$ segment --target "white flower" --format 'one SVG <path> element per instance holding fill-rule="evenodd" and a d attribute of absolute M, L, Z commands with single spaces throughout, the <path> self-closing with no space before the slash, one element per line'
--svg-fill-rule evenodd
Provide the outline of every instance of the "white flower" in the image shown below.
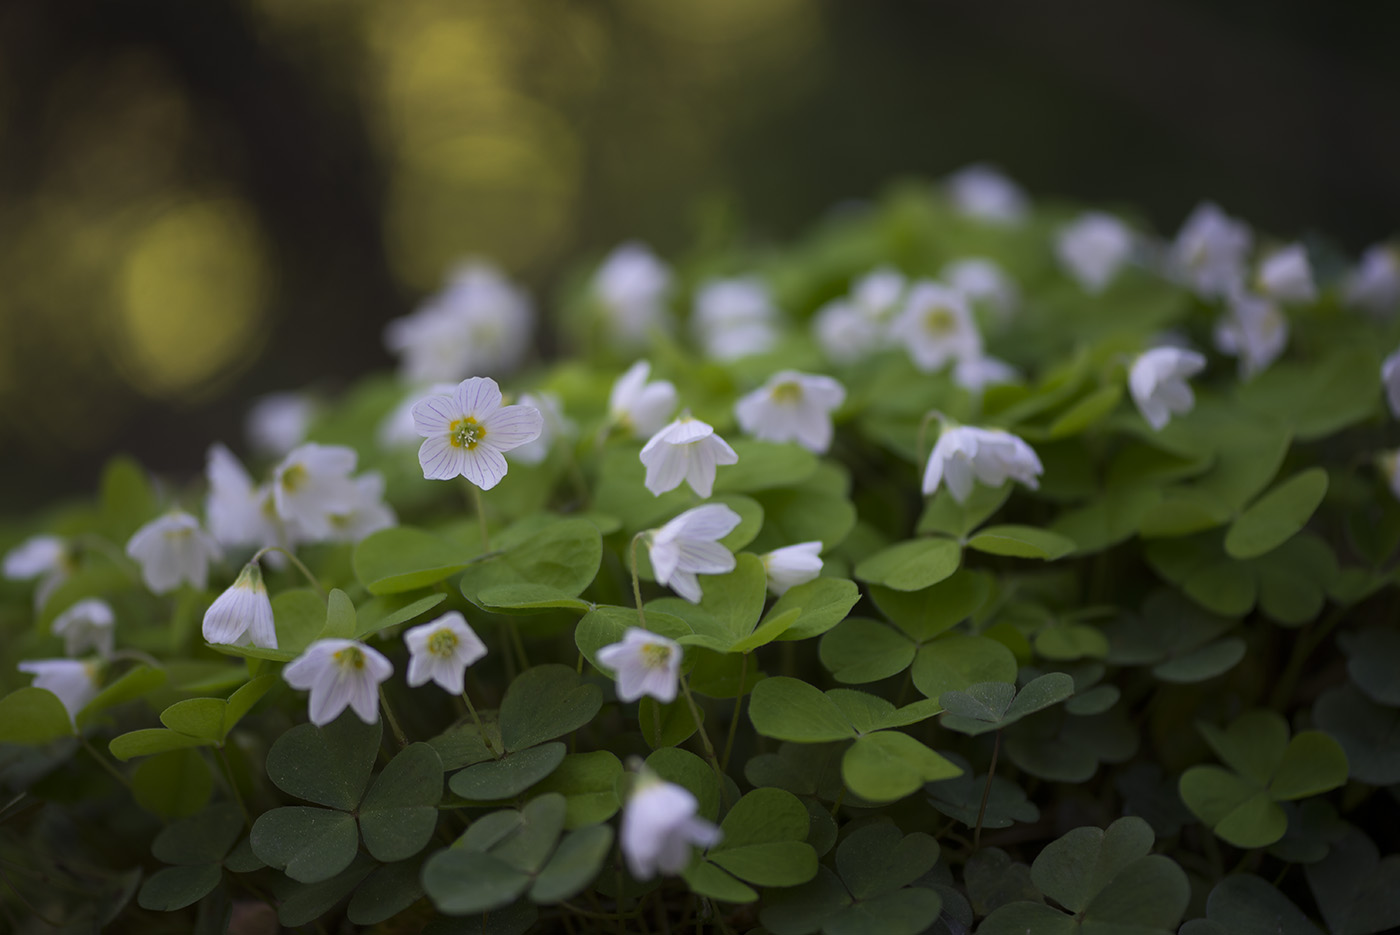
<path fill-rule="evenodd" d="M 388 449 L 404 448 L 421 445 L 421 437 L 416 430 L 413 415 L 413 408 L 423 397 L 431 395 L 449 395 L 454 394 L 457 382 L 439 382 L 413 389 L 380 423 L 377 432 L 377 440 L 381 448 Z"/>
<path fill-rule="evenodd" d="M 917 282 L 911 290 L 904 309 L 892 327 L 894 334 L 905 342 L 909 353 L 918 368 L 925 372 L 936 371 L 950 361 L 981 357 L 982 340 L 962 294 L 934 282 Z"/>
<path fill-rule="evenodd" d="M 1130 369 L 1129 390 L 1143 417 L 1157 432 L 1167 425 L 1173 414 L 1185 414 L 1194 407 L 1194 395 L 1185 380 L 1204 369 L 1207 360 L 1199 353 L 1174 347 L 1159 347 L 1147 351 L 1137 357 Z"/>
<path fill-rule="evenodd" d="M 25 540 L 6 554 L 3 563 L 3 574 L 7 579 L 20 580 L 61 573 L 66 574 L 68 570 L 67 546 L 60 537 L 49 535 L 38 535 Z"/>
<path fill-rule="evenodd" d="M 308 717 L 314 725 L 322 726 L 335 720 L 346 707 L 350 707 L 363 722 L 373 724 L 378 718 L 378 686 L 392 674 L 393 666 L 383 654 L 364 644 L 348 639 L 322 639 L 314 642 L 298 657 L 283 668 L 283 677 L 293 688 L 310 691 Z"/>
<path fill-rule="evenodd" d="M 1317 292 L 1306 250 L 1303 245 L 1296 243 L 1275 251 L 1261 261 L 1257 274 L 1257 287 L 1266 297 L 1285 303 L 1308 303 L 1316 300 Z"/>
<path fill-rule="evenodd" d="M 1400 349 L 1385 358 L 1382 365 L 1381 376 L 1388 404 L 1392 414 L 1400 420 Z"/>
<path fill-rule="evenodd" d="M 56 695 L 68 713 L 71 721 L 98 693 L 98 668 L 94 663 L 71 659 L 24 660 L 17 665 L 18 670 L 34 675 L 33 687 L 47 690 Z"/>
<path fill-rule="evenodd" d="M 1058 231 L 1055 244 L 1057 257 L 1066 270 L 1089 292 L 1098 293 L 1104 290 L 1131 256 L 1134 246 L 1134 236 L 1130 228 L 1115 216 L 1101 212 L 1086 212 Z"/>
<path fill-rule="evenodd" d="M 879 325 L 887 325 L 897 312 L 908 288 L 908 282 L 904 275 L 892 267 L 879 267 L 865 275 L 853 284 L 849 298 L 853 305 L 869 320 Z"/>
<path fill-rule="evenodd" d="M 286 544 L 289 539 L 288 531 L 278 516 L 271 487 L 256 487 L 250 476 L 234 455 L 222 444 L 216 443 L 209 448 L 206 465 L 208 488 L 205 503 L 205 517 L 210 532 L 221 545 L 232 547 L 260 547 L 277 544 Z"/>
<path fill-rule="evenodd" d="M 953 370 L 953 379 L 956 384 L 974 394 L 981 394 L 988 386 L 1018 382 L 1021 378 L 1019 373 L 1014 367 L 1002 360 L 987 355 L 959 359 Z"/>
<path fill-rule="evenodd" d="M 656 496 L 678 487 L 684 479 L 702 499 L 711 495 L 718 465 L 737 464 L 738 454 L 716 433 L 712 426 L 686 414 L 656 432 L 643 447 L 639 456 L 646 469 L 645 486 Z"/>
<path fill-rule="evenodd" d="M 831 412 L 844 402 L 846 391 L 840 383 L 831 377 L 784 370 L 773 375 L 763 386 L 739 399 L 734 412 L 743 431 L 761 440 L 778 442 L 793 441 L 818 454 L 825 453 L 830 446 L 833 433 Z"/>
<path fill-rule="evenodd" d="M 849 296 L 830 302 L 818 311 L 813 321 L 814 332 L 828 358 L 837 363 L 850 363 L 888 345 L 890 322 L 897 312 L 906 293 L 907 281 L 901 273 L 889 267 L 880 267 L 865 275 L 853 285 Z"/>
<path fill-rule="evenodd" d="M 410 315 L 390 322 L 385 331 L 385 342 L 390 351 L 401 355 L 400 370 L 404 379 L 411 382 L 458 381 L 474 373 L 508 372 L 518 366 L 529 347 L 534 313 L 528 298 L 491 265 L 476 260 L 455 271 L 445 288 Z"/>
<path fill-rule="evenodd" d="M 1020 482 L 1032 489 L 1038 489 L 1038 476 L 1043 473 L 1042 465 L 1032 448 L 1020 438 L 1002 430 L 958 426 L 944 429 L 930 455 L 924 476 L 922 490 L 925 495 L 933 495 L 944 480 L 955 500 L 962 504 L 970 494 L 975 480 L 992 487 L 999 487 L 1009 478 Z"/>
<path fill-rule="evenodd" d="M 975 164 L 964 168 L 949 176 L 946 182 L 948 192 L 955 208 L 960 214 L 995 224 L 1013 225 L 1022 222 L 1028 213 L 1028 200 L 1023 190 L 1006 176 L 992 167 L 982 164 Z"/>
<path fill-rule="evenodd" d="M 1348 306 L 1360 308 L 1374 315 L 1382 315 L 1393 311 L 1400 302 L 1400 251 L 1395 245 L 1383 243 L 1368 248 L 1357 266 L 1347 277 L 1345 289 L 1346 302 Z"/>
<path fill-rule="evenodd" d="M 1228 355 L 1238 357 L 1241 376 L 1246 379 L 1264 370 L 1284 351 L 1289 335 L 1288 322 L 1276 305 L 1266 299 L 1236 290 L 1230 297 L 1228 310 L 1217 323 L 1215 331 L 1215 343 L 1218 350 Z"/>
<path fill-rule="evenodd" d="M 671 588 L 692 604 L 700 601 L 703 593 L 695 574 L 724 574 L 736 568 L 736 561 L 732 553 L 718 541 L 735 529 L 742 520 L 739 514 L 724 504 L 708 504 L 685 511 L 664 525 L 649 537 L 648 554 L 657 583 Z"/>
<path fill-rule="evenodd" d="M 410 629 L 404 633 L 404 640 L 411 654 L 407 680 L 410 686 L 417 687 L 431 680 L 450 693 L 459 694 L 463 693 L 465 669 L 488 654 L 486 646 L 458 611 L 452 611 L 434 620 Z"/>
<path fill-rule="evenodd" d="M 93 598 L 78 601 L 53 620 L 52 629 L 54 635 L 64 637 L 65 653 L 72 658 L 93 647 L 103 658 L 111 657 L 114 647 L 114 614 L 110 606 L 105 601 Z"/>
<path fill-rule="evenodd" d="M 720 841 L 721 833 L 717 826 L 697 816 L 698 802 L 686 788 L 665 781 L 644 771 L 627 802 L 622 821 L 619 844 L 632 876 L 639 881 L 649 880 L 658 873 L 678 874 L 688 866 L 692 857 L 691 845 L 709 848 Z"/>
<path fill-rule="evenodd" d="M 542 417 L 542 430 L 537 438 L 510 451 L 509 459 L 527 465 L 539 464 L 545 460 L 555 439 L 572 437 L 576 431 L 576 425 L 564 415 L 559 397 L 549 392 L 520 394 L 520 405 L 537 409 Z"/>
<path fill-rule="evenodd" d="M 667 423 L 675 409 L 678 397 L 675 387 L 670 381 L 662 380 L 647 382 L 650 372 L 650 362 L 639 359 L 612 386 L 609 401 L 609 421 L 629 431 L 636 437 L 649 437 Z"/>
<path fill-rule="evenodd" d="M 184 511 L 174 510 L 140 527 L 126 545 L 126 554 L 140 563 L 143 580 L 152 592 L 159 594 L 173 590 L 183 581 L 201 590 L 206 586 L 209 563 L 221 557 L 221 551 L 215 539 L 201 528 L 197 519 Z"/>
<path fill-rule="evenodd" d="M 953 290 L 962 294 L 970 303 L 990 309 L 1001 320 L 1006 320 L 1015 310 L 1019 302 L 1019 291 L 1015 283 L 1001 267 L 990 259 L 974 257 L 954 261 L 943 268 L 941 276 Z"/>
<path fill-rule="evenodd" d="M 397 525 L 397 517 L 393 509 L 384 500 L 385 480 L 379 472 L 368 472 L 353 479 L 355 498 L 347 512 L 330 514 L 329 521 L 331 529 L 326 539 L 333 542 L 357 543 L 373 533 Z"/>
<path fill-rule="evenodd" d="M 707 355 L 717 360 L 728 361 L 769 350 L 777 341 L 778 333 L 775 326 L 778 313 L 767 286 L 755 276 L 712 281 L 703 286 L 696 296 L 692 326 Z"/>
<path fill-rule="evenodd" d="M 419 450 L 419 460 L 426 479 L 448 479 L 461 475 L 485 491 L 492 488 L 507 474 L 507 464 L 503 453 L 538 438 L 543 428 L 543 418 L 536 408 L 518 405 L 505 406 L 498 384 L 490 378 L 473 377 L 461 382 L 451 395 L 434 395 L 421 400 L 413 409 L 416 430 L 426 438 Z"/>
<path fill-rule="evenodd" d="M 303 539 L 320 540 L 329 539 L 333 531 L 332 516 L 345 514 L 352 510 L 358 498 L 356 486 L 351 477 L 357 462 L 356 452 L 348 447 L 306 443 L 290 451 L 273 472 L 272 491 L 277 515 Z"/>
<path fill-rule="evenodd" d="M 635 347 L 646 343 L 654 332 L 667 330 L 666 300 L 672 280 L 670 269 L 644 245 L 637 243 L 626 243 L 614 250 L 599 268 L 593 280 L 593 290 L 603 309 L 611 335 L 625 344 Z"/>
<path fill-rule="evenodd" d="M 211 644 L 244 645 L 274 649 L 278 647 L 273 611 L 258 562 L 253 561 L 245 565 L 235 582 L 210 605 L 203 618 L 202 631 L 205 640 Z"/>
<path fill-rule="evenodd" d="M 646 695 L 664 703 L 675 700 L 678 688 L 679 668 L 683 655 L 681 646 L 668 638 L 638 627 L 629 627 L 625 632 L 622 641 L 602 647 L 597 652 L 598 661 L 614 671 L 617 683 L 616 690 L 620 701 L 632 702 Z"/>
<path fill-rule="evenodd" d="M 255 401 L 246 417 L 245 432 L 252 447 L 260 453 L 271 456 L 282 456 L 305 440 L 315 411 L 315 404 L 303 394 L 291 392 L 267 394 Z"/>
<path fill-rule="evenodd" d="M 1169 263 L 1175 275 L 1187 283 L 1200 295 L 1207 298 L 1225 295 L 1236 289 L 1244 282 L 1245 260 L 1252 243 L 1252 234 L 1248 226 L 1227 216 L 1217 205 L 1206 202 L 1199 205 L 1183 224 L 1172 247 Z"/>
<path fill-rule="evenodd" d="M 797 544 L 776 549 L 760 556 L 766 572 L 768 588 L 775 594 L 781 596 L 791 588 L 815 579 L 819 576 L 823 563 L 820 557 L 823 542 L 816 540 Z"/>

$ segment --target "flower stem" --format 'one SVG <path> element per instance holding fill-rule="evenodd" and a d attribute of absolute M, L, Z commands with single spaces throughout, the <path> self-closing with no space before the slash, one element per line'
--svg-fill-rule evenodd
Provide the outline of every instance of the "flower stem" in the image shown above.
<path fill-rule="evenodd" d="M 479 522 L 484 550 L 488 553 L 491 549 L 484 505 L 484 498 L 481 488 L 468 482 L 473 494 L 475 509 Z"/>
<path fill-rule="evenodd" d="M 749 653 L 742 653 L 739 686 L 739 694 L 736 698 L 734 711 L 731 718 L 721 763 L 723 769 L 727 771 L 728 766 L 745 695 L 744 686 L 746 678 L 749 659 Z"/>
<path fill-rule="evenodd" d="M 80 742 L 85 750 L 91 755 L 93 759 L 122 785 L 130 791 L 131 787 L 131 781 L 106 759 L 91 743 L 86 737 L 79 737 Z"/>
<path fill-rule="evenodd" d="M 486 732 L 483 721 L 479 716 L 468 694 L 464 689 L 461 695 L 472 718 L 482 738 L 484 744 L 488 750 L 496 759 L 500 759 L 502 754 L 496 750 L 494 745 Z"/>
<path fill-rule="evenodd" d="M 719 782 L 721 794 L 726 791 L 725 773 L 721 766 L 715 749 L 703 725 L 703 719 L 689 687 L 688 681 L 684 676 L 680 676 L 679 683 L 687 702 L 708 760 L 709 760 Z"/>
<path fill-rule="evenodd" d="M 637 557 L 637 548 L 638 542 L 646 533 L 640 532 L 633 536 L 630 547 L 630 558 L 631 576 L 634 598 L 639 620 L 639 624 L 642 629 L 649 629 L 646 620 L 641 596 Z"/>
<path fill-rule="evenodd" d="M 393 712 L 388 700 L 387 696 L 381 684 L 378 689 L 381 707 L 399 746 L 406 747 L 409 742 Z"/>
<path fill-rule="evenodd" d="M 288 548 L 281 546 L 270 546 L 262 548 L 254 555 L 251 561 L 256 562 L 266 553 L 272 551 L 280 552 L 286 556 L 306 578 L 323 601 L 327 600 L 328 596 L 318 580 L 301 560 Z"/>
<path fill-rule="evenodd" d="M 973 847 L 974 852 L 980 848 L 980 835 L 986 810 L 988 805 L 992 783 L 998 759 L 1000 743 L 1001 730 L 997 730 L 995 734 L 994 746 L 988 773 L 981 800 L 974 832 Z"/>

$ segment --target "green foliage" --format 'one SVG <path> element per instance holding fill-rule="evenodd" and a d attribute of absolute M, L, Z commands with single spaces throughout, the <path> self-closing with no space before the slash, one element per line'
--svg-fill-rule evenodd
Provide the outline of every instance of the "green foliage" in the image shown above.
<path fill-rule="evenodd" d="M 1011 226 L 966 218 L 924 185 L 906 185 L 785 248 L 708 240 L 676 269 L 668 312 L 679 316 L 714 275 L 752 272 L 773 289 L 780 312 L 771 350 L 726 361 L 698 357 L 697 319 L 656 330 L 634 357 L 585 328 L 587 357 L 537 363 L 501 381 L 508 398 L 554 393 L 567 420 L 537 465 L 511 451 L 506 476 L 488 492 L 425 479 L 411 449 L 380 448 L 377 426 L 415 390 L 388 376 L 369 376 L 322 406 L 310 440 L 354 445 L 358 466 L 382 474 L 398 523 L 355 539 L 353 516 L 330 515 L 336 541 L 316 541 L 265 497 L 256 514 L 296 556 L 258 553 L 278 645 L 207 644 L 201 617 L 254 552 L 237 544 L 208 569 L 208 585 L 152 594 L 126 544 L 136 530 L 177 506 L 229 505 L 205 484 L 153 477 L 129 457 L 112 459 L 93 498 L 0 527 L 6 554 L 39 532 L 61 537 L 45 571 L 0 586 L 0 628 L 15 657 L 0 676 L 0 919 L 42 917 L 57 929 L 221 932 L 264 900 L 286 929 L 493 933 L 634 931 L 948 935 L 1377 935 L 1400 928 L 1400 632 L 1394 618 L 1400 515 L 1381 359 L 1400 342 L 1400 324 L 1349 310 L 1340 258 L 1313 250 L 1319 298 L 1282 307 L 1289 337 L 1281 357 L 1241 381 L 1237 362 L 1213 351 L 1189 383 L 1195 405 L 1153 430 L 1128 388 L 1135 358 L 1167 335 L 1208 350 L 1230 304 L 1133 265 L 1095 294 L 1064 274 L 1052 240 L 1072 215 L 1052 205 Z M 838 348 L 817 331 L 877 266 L 923 281 L 968 256 L 994 261 L 1020 290 L 1016 308 L 971 298 L 977 346 L 1019 371 L 1009 382 L 965 387 L 967 359 L 924 372 L 910 352 L 923 335 L 900 301 L 862 323 L 881 338 L 861 357 L 852 331 Z M 608 413 L 613 382 L 637 356 L 737 452 L 703 499 L 685 485 L 653 495 L 632 425 Z M 784 368 L 834 377 L 844 388 L 827 451 L 744 435 L 735 406 Z M 1001 428 L 1032 446 L 1039 464 L 954 463 L 973 486 L 921 491 L 933 444 L 957 427 Z M 464 697 L 442 691 L 452 640 L 409 649 L 410 628 L 459 612 L 487 649 L 463 674 Z M 728 506 L 739 522 L 716 543 L 672 542 L 681 560 L 668 578 L 659 528 L 703 502 Z M 114 652 L 84 646 L 57 668 L 12 663 L 57 658 L 69 647 L 58 621 L 90 597 L 112 608 Z M 285 675 L 319 639 L 362 643 L 311 679 L 315 706 Z M 548 320 L 607 314 L 582 278 L 566 281 Z M 631 659 L 606 652 L 638 627 L 669 640 Z M 667 782 L 671 814 L 645 814 L 636 789 Z M 356 704 L 321 726 L 306 721 L 328 696 Z M 808 543 L 806 576 L 783 564 L 779 550 Z"/>

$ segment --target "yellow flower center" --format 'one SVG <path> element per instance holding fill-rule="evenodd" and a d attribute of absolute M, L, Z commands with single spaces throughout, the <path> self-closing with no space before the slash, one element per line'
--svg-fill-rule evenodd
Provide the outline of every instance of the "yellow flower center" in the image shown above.
<path fill-rule="evenodd" d="M 925 327 L 932 335 L 943 336 L 956 330 L 957 324 L 956 318 L 949 309 L 942 307 L 937 307 L 925 313 L 924 322 Z"/>
<path fill-rule="evenodd" d="M 304 465 L 298 463 L 291 466 L 284 471 L 281 478 L 281 483 L 284 489 L 290 492 L 295 490 L 306 480 L 308 473 Z"/>
<path fill-rule="evenodd" d="M 644 664 L 649 668 L 666 668 L 672 653 L 671 647 L 658 644 L 649 644 L 641 648 L 641 654 Z"/>
<path fill-rule="evenodd" d="M 358 647 L 352 646 L 336 652 L 333 657 L 338 665 L 345 668 L 363 669 L 365 665 L 364 655 Z"/>
<path fill-rule="evenodd" d="M 486 434 L 485 426 L 472 417 L 466 417 L 451 424 L 449 431 L 449 436 L 452 446 L 473 450 L 483 440 Z"/>
<path fill-rule="evenodd" d="M 800 402 L 803 394 L 800 384 L 794 381 L 786 381 L 775 385 L 771 391 L 771 398 L 775 403 L 788 404 Z"/>
<path fill-rule="evenodd" d="M 458 644 L 458 638 L 451 630 L 442 629 L 433 633 L 428 640 L 427 647 L 429 653 L 436 656 L 451 657 L 455 651 Z"/>

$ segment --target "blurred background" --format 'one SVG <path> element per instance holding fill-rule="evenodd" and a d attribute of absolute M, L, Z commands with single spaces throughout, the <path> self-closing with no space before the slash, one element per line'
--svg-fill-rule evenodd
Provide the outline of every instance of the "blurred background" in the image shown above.
<path fill-rule="evenodd" d="M 126 450 L 160 473 L 198 473 L 211 440 L 241 444 L 243 415 L 254 396 L 309 385 L 328 391 L 389 364 L 381 330 L 439 287 L 450 264 L 470 253 L 495 258 L 545 305 L 566 275 L 634 237 L 671 257 L 721 226 L 761 242 L 794 236 L 839 202 L 874 196 L 894 177 L 935 178 L 975 160 L 995 163 L 1037 195 L 1133 209 L 1165 235 L 1205 196 L 1281 238 L 1323 232 L 1351 254 L 1394 233 L 1400 212 L 1400 61 L 1395 52 L 1400 5 L 1188 0 L 955 0 L 109 0 L 6 0 L 0 8 L 0 511 L 22 514 L 63 493 L 91 491 L 105 456 Z"/>

